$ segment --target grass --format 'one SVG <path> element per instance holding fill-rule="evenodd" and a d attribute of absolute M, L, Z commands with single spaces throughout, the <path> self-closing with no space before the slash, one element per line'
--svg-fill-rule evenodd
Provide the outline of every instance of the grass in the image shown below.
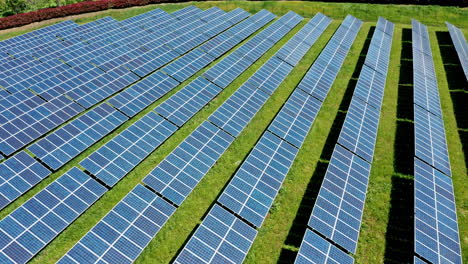
<path fill-rule="evenodd" d="M 447 31 L 442 21 L 448 20 L 468 32 L 467 10 L 450 7 L 377 5 L 307 2 L 270 2 L 229 1 L 225 2 L 195 2 L 201 8 L 216 6 L 228 10 L 239 6 L 252 13 L 265 8 L 279 15 L 291 10 L 309 18 L 319 11 L 336 19 L 325 32 L 226 152 L 162 229 L 138 259 L 136 263 L 166 263 L 172 260 L 196 228 L 229 180 L 325 45 L 348 12 L 365 21 L 323 106 L 290 172 L 287 177 L 270 213 L 246 259 L 246 263 L 270 263 L 279 262 L 290 263 L 294 258 L 305 230 L 306 224 L 344 118 L 367 48 L 378 14 L 396 23 L 389 70 L 372 169 L 357 252 L 355 256 L 356 263 L 402 263 L 412 251 L 411 243 L 412 233 L 400 231 L 411 229 L 412 219 L 412 204 L 401 190 L 412 190 L 412 177 L 404 170 L 402 161 L 405 157 L 405 144 L 411 145 L 411 139 L 403 128 L 412 125 L 403 113 L 407 112 L 412 100 L 406 93 L 411 87 L 404 84 L 408 79 L 408 46 L 406 40 L 411 16 L 433 27 L 429 28 L 446 129 L 455 190 L 463 255 L 468 263 L 468 238 L 466 168 L 465 159 L 456 120 L 461 113 L 455 111 L 449 91 L 449 82 L 435 32 Z M 69 249 L 153 168 L 200 124 L 301 27 L 299 25 L 283 39 L 146 159 L 42 251 L 32 262 L 37 263 L 54 263 Z M 176 89 L 156 102 L 79 156 L 6 208 L 0 212 L 1 219 L 87 156 L 199 75 L 199 73 Z M 109 15 L 120 20 L 160 7 L 170 12 L 192 3 L 156 5 L 88 14 L 76 19 L 76 23 L 84 23 Z M 15 31 L 0 32 L 0 40 L 25 33 L 26 28 Z M 398 223 L 401 211 L 406 222 Z M 32 25 L 27 31 L 37 28 Z"/>

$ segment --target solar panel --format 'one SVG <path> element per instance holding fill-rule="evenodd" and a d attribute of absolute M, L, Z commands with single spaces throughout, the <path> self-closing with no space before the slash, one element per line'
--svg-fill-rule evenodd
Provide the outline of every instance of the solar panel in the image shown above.
<path fill-rule="evenodd" d="M 260 109 L 269 97 L 269 95 L 246 82 L 215 111 L 208 119 L 211 122 L 236 138 Z"/>
<path fill-rule="evenodd" d="M 382 103 L 386 81 L 386 71 L 382 74 L 370 68 L 366 65 L 363 65 L 353 95 L 354 96 L 359 98 L 368 104 L 369 104 L 380 111 Z"/>
<path fill-rule="evenodd" d="M 414 71 L 413 75 L 414 103 L 435 115 L 442 117 L 441 107 L 440 102 L 438 90 L 437 81 L 434 79 L 429 78 L 416 71 Z"/>
<path fill-rule="evenodd" d="M 345 20 L 335 33 L 327 45 L 314 63 L 301 82 L 298 87 L 304 91 L 322 101 L 325 99 L 331 86 L 335 79 L 353 42 L 362 23 L 363 22 L 351 16 L 347 16 Z"/>
<path fill-rule="evenodd" d="M 81 153 L 86 149 L 119 126 L 128 119 L 127 117 L 107 104 L 102 104 L 67 124 L 61 128 L 27 148 L 50 168 L 56 170 Z"/>
<path fill-rule="evenodd" d="M 453 25 L 447 22 L 446 22 L 449 32 L 450 35 L 461 64 L 465 74 L 467 81 L 468 79 L 468 44 L 463 33 L 460 29 Z"/>
<path fill-rule="evenodd" d="M 307 94 L 300 89 L 296 89 L 272 122 L 268 128 L 269 131 L 286 140 L 286 141 L 299 148 L 301 147 L 303 142 L 309 131 L 321 106 L 321 102 L 315 98 Z"/>
<path fill-rule="evenodd" d="M 222 88 L 226 88 L 230 83 L 249 67 L 251 66 L 252 62 L 246 60 L 242 57 L 240 57 L 237 55 L 232 53 L 226 57 L 220 62 L 218 63 L 203 74 L 204 77 Z"/>
<path fill-rule="evenodd" d="M 366 65 L 380 73 L 385 74 L 388 70 L 389 58 L 392 42 L 393 30 L 390 35 L 388 35 L 382 31 L 376 30 L 373 35 L 369 49 L 366 56 L 365 65 Z"/>
<path fill-rule="evenodd" d="M 182 82 L 186 80 L 192 76 L 197 72 L 209 64 L 216 58 L 204 52 L 200 49 L 195 49 L 179 59 L 169 64 L 161 70 L 166 73 L 180 82 Z"/>
<path fill-rule="evenodd" d="M 102 219 L 69 251 L 57 263 L 133 263 L 174 212 L 176 208 L 143 186 L 139 184 L 128 194 Z"/>
<path fill-rule="evenodd" d="M 28 90 L 24 90 L 19 92 L 5 95 L 0 101 L 0 107 L 3 107 L 0 111 L 0 123 L 5 123 L 9 120 L 19 116 L 47 102 L 43 100 L 43 99 L 36 95 L 32 92 Z"/>
<path fill-rule="evenodd" d="M 253 17 L 254 21 L 257 25 L 262 26 L 276 18 L 276 15 L 265 9 L 262 9 L 262 10 L 256 13 Z"/>
<path fill-rule="evenodd" d="M 209 81 L 202 77 L 199 77 L 193 81 L 168 99 L 156 108 L 154 110 L 175 124 L 180 127 L 184 124 L 199 111 L 218 94 L 223 90 Z"/>
<path fill-rule="evenodd" d="M 310 227 L 350 252 L 355 253 L 357 245 L 366 195 L 371 165 L 362 159 L 340 146 L 336 145 L 311 215 L 308 225 Z"/>
<path fill-rule="evenodd" d="M 288 43 L 279 50 L 276 55 L 279 58 L 283 60 L 291 65 L 295 66 L 315 42 L 328 26 L 331 22 L 331 19 L 319 13 L 318 13 L 293 37 L 288 41 Z"/>
<path fill-rule="evenodd" d="M 304 237 L 301 244 L 298 254 L 294 263 L 299 264 L 325 264 L 329 263 L 350 264 L 354 264 L 354 259 L 350 256 L 314 232 L 307 229 Z"/>
<path fill-rule="evenodd" d="M 131 118 L 157 100 L 179 85 L 177 81 L 159 71 L 157 71 L 141 81 L 123 91 L 109 100 L 112 105 Z"/>
<path fill-rule="evenodd" d="M 113 186 L 161 144 L 171 135 L 177 130 L 177 127 L 164 119 L 160 116 L 153 112 L 150 112 L 144 116 L 117 136 L 80 162 L 81 166 L 101 180 L 107 185 L 111 187 Z"/>
<path fill-rule="evenodd" d="M 211 38 L 212 37 L 220 33 L 248 17 L 249 17 L 249 13 L 239 8 L 237 8 L 211 21 L 210 22 L 209 24 L 204 27 L 204 34 Z"/>
<path fill-rule="evenodd" d="M 22 151 L 17 154 L 0 163 L 0 176 L 1 180 L 0 187 L 0 209 L 2 209 L 52 173 L 50 171 L 25 152 Z"/>
<path fill-rule="evenodd" d="M 376 29 L 385 33 L 388 35 L 393 35 L 394 28 L 394 24 L 391 22 L 381 17 L 379 17 L 378 20 L 378 22 L 376 26 Z"/>
<path fill-rule="evenodd" d="M 415 196 L 415 253 L 432 263 L 462 263 L 460 241 L 453 186 L 451 178 L 450 178 L 418 159 L 414 158 L 415 182 L 414 188 Z"/>
<path fill-rule="evenodd" d="M 9 155 L 20 149 L 29 143 L 56 127 L 80 113 L 84 109 L 64 96 L 61 96 L 38 107 L 15 118 L 10 120 L 0 126 L 0 135 L 1 139 L 0 144 L 0 151 L 4 154 Z"/>
<path fill-rule="evenodd" d="M 26 263 L 76 219 L 107 191 L 102 185 L 75 167 L 73 168 L 60 177 L 30 199 L 10 214 L 0 221 L 0 235 L 2 243 L 0 245 L 0 259 L 2 263 Z"/>
<path fill-rule="evenodd" d="M 272 57 L 258 70 L 251 76 L 247 82 L 261 90 L 270 95 L 274 93 L 274 92 L 288 75 L 292 71 L 293 67 L 285 62 L 281 60 L 276 57 Z"/>
<path fill-rule="evenodd" d="M 417 264 L 426 264 L 428 263 L 422 260 L 416 256 L 414 256 L 414 261 L 413 259 L 414 262 L 412 263 Z"/>
<path fill-rule="evenodd" d="M 446 141 L 445 130 L 443 120 L 422 109 L 416 105 L 414 108 L 415 150 L 415 156 L 426 162 L 447 175 L 451 176 L 450 164 L 447 144 Z"/>
<path fill-rule="evenodd" d="M 338 143 L 370 163 L 371 163 L 373 159 L 374 151 L 378 128 L 380 115 L 380 111 L 357 98 L 353 97 L 339 136 Z"/>
<path fill-rule="evenodd" d="M 186 198 L 196 186 L 200 180 L 204 177 L 215 163 L 235 139 L 209 122 L 205 121 L 193 132 L 172 152 L 154 169 L 150 173 L 143 181 L 148 186 L 177 205 L 181 205 Z"/>
<path fill-rule="evenodd" d="M 266 131 L 249 155 L 243 163 L 219 198 L 218 202 L 257 227 L 261 226 L 270 209 L 277 194 L 297 154 L 298 149 L 267 131 Z"/>
<path fill-rule="evenodd" d="M 143 77 L 147 75 L 156 69 L 157 69 L 168 63 L 187 51 L 180 52 L 176 52 L 165 46 L 161 46 L 151 50 L 132 60 L 124 65 L 139 76 Z M 192 39 L 186 41 L 191 44 Z"/>
<path fill-rule="evenodd" d="M 215 204 L 210 211 L 189 241 L 182 250 L 176 259 L 174 263 L 180 264 L 185 263 L 189 264 L 200 263 L 242 263 L 254 240 L 257 234 L 256 230 L 239 219 L 221 207 Z"/>
<path fill-rule="evenodd" d="M 190 6 L 173 12 L 173 13 L 170 14 L 176 17 L 176 18 L 181 19 L 185 17 L 198 14 L 202 12 L 202 10 L 194 6 Z"/>

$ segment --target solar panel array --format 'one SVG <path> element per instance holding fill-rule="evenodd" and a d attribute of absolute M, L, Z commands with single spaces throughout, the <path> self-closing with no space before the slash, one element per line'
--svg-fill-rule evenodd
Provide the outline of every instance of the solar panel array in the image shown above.
<path fill-rule="evenodd" d="M 90 107 L 112 94 L 120 90 L 138 78 L 132 76 L 130 72 L 117 68 L 105 73 L 87 63 L 88 66 L 83 68 L 83 64 L 67 71 L 74 71 L 76 76 L 70 79 L 71 75 L 62 74 L 49 80 L 45 85 L 54 87 L 43 90 L 40 88 L 35 90 L 43 97 L 52 102 L 57 102 L 53 99 L 64 93 L 85 107 Z M 21 129 L 28 129 L 28 132 L 32 129 L 24 128 L 23 120 L 29 120 L 33 118 L 26 116 L 21 120 L 14 123 L 16 126 L 6 124 L 5 131 L 9 133 L 10 137 L 6 139 L 3 148 L 4 154 L 10 154 L 24 146 L 31 141 L 21 130 L 16 137 L 10 135 L 18 129 L 17 126 Z M 218 23 L 225 25 L 222 29 L 229 27 L 238 21 L 243 19 L 249 13 L 236 11 L 232 12 L 220 17 L 221 20 L 214 24 L 219 27 Z M 41 136 L 46 132 L 50 131 L 50 128 L 44 128 L 40 125 L 36 125 L 35 130 L 32 130 L 32 136 Z M 145 93 L 136 98 L 142 101 L 154 101 L 155 96 L 151 96 L 149 93 Z M 80 107 L 64 97 L 60 97 L 60 101 L 69 101 L 64 103 L 68 103 L 75 107 Z M 129 91 L 125 91 L 119 99 L 126 96 L 138 88 L 138 86 Z M 162 61 L 155 67 L 159 67 L 175 57 L 174 56 Z M 200 44 L 188 40 L 185 44 L 196 45 Z M 136 110 L 131 111 L 124 109 L 134 115 Z M 35 108 L 31 115 L 37 115 Z M 85 85 L 74 88 L 77 84 L 81 84 Z M 92 79 L 92 72 L 97 79 Z M 164 83 L 169 86 L 174 84 L 174 80 L 171 84 Z M 66 120 L 60 120 L 59 124 L 63 123 Z M 109 83 L 110 79 L 115 79 Z M 45 106 L 48 106 L 44 100 Z M 47 119 L 47 125 L 50 125 Z M 224 21 L 225 17 L 228 22 Z M 210 15 L 214 15 L 211 11 Z M 139 64 L 143 63 L 139 60 Z M 117 102 L 116 98 L 113 102 Z M 34 131 L 39 129 L 39 132 Z M 81 70 L 76 72 L 79 68 Z M 188 31 L 187 33 L 194 31 Z"/>
<path fill-rule="evenodd" d="M 457 52 L 460 62 L 465 74 L 467 80 L 468 82 L 468 44 L 463 33 L 460 29 L 453 25 L 447 22 L 446 22 L 451 38 Z"/>
<path fill-rule="evenodd" d="M 2 209 L 23 194 L 42 180 L 51 174 L 51 172 L 32 157 L 25 152 L 22 151 L 6 160 L 0 164 L 0 176 L 1 180 L 0 187 L 0 209 Z"/>
<path fill-rule="evenodd" d="M 361 224 L 376 137 L 380 115 L 381 105 L 383 97 L 392 41 L 394 24 L 380 17 L 371 40 L 365 61 L 362 69 L 337 143 L 335 147 L 315 203 L 308 225 L 313 231 L 307 230 L 295 263 L 323 263 L 327 257 L 342 259 L 341 255 L 347 257 L 341 261 L 348 263 L 354 263 L 353 258 L 340 249 L 328 256 L 322 257 L 322 261 L 314 262 L 316 249 L 311 247 L 308 236 L 315 236 L 319 239 L 318 234 L 322 235 L 329 246 L 334 247 L 330 242 L 339 246 L 349 252 L 355 253 Z"/>
<path fill-rule="evenodd" d="M 205 121 L 193 132 L 172 152 L 153 170 L 143 179 L 143 183 L 169 200 L 179 206 L 186 198 L 221 156 L 234 140 L 234 138 L 209 122 Z"/>
<path fill-rule="evenodd" d="M 414 114 L 415 148 L 414 168 L 415 218 L 414 226 L 415 252 L 415 263 L 425 261 L 432 263 L 462 263 L 459 232 L 451 173 L 450 163 L 443 119 L 434 68 L 427 27 L 416 20 L 412 20 L 414 89 Z M 423 80 L 426 85 L 422 85 Z"/>
<path fill-rule="evenodd" d="M 414 159 L 415 193 L 415 252 L 421 257 L 434 264 L 443 263 L 463 263 L 461 256 L 461 250 L 459 232 L 454 193 L 452 179 L 417 158 Z"/>
<path fill-rule="evenodd" d="M 34 155 L 42 161 L 50 168 L 56 170 L 61 167 L 93 144 L 101 139 L 129 119 L 121 113 L 107 104 L 102 104 L 62 127 L 53 133 L 40 140 L 28 148 Z"/>
<path fill-rule="evenodd" d="M 175 204 L 180 205 L 202 177 L 207 173 L 210 168 L 222 154 L 232 142 L 234 138 L 219 128 L 209 122 L 205 122 L 199 127 L 185 140 L 143 180 L 146 185 L 166 198 Z M 180 96 L 175 96 L 172 98 L 180 98 Z M 272 60 L 278 60 L 275 56 Z M 173 109 L 171 113 L 176 113 Z"/>
<path fill-rule="evenodd" d="M 111 187 L 113 186 L 137 165 L 177 130 L 177 127 L 152 111 L 144 116 L 132 125 L 80 162 L 80 165 L 106 184 Z"/>
<path fill-rule="evenodd" d="M 174 263 L 242 263 L 256 236 L 257 232 L 254 228 L 248 225 L 223 208 L 215 204 L 184 248 L 180 253 Z"/>
<path fill-rule="evenodd" d="M 95 226 L 69 251 L 57 263 L 133 263 L 150 241 L 159 231 L 173 213 L 176 208 L 148 189 L 141 185 L 138 185 L 128 194 Z"/>
<path fill-rule="evenodd" d="M 90 177 L 75 167 L 74 167 L 34 196 L 6 217 L 0 221 L 0 235 L 1 239 L 0 248 L 0 262 L 5 263 L 26 263 L 45 246 L 57 236 L 70 224 L 106 192 L 106 188 Z"/>
<path fill-rule="evenodd" d="M 302 20 L 302 17 L 294 13 L 289 12 L 260 33 L 255 36 L 239 48 L 230 54 L 220 63 L 206 71 L 203 76 L 220 87 L 225 88 L 244 71 L 249 67 L 278 41 L 283 37 Z"/>

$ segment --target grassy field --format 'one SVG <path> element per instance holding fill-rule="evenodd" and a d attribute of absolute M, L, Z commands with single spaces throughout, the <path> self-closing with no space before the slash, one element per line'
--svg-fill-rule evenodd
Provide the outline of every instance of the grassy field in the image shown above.
<path fill-rule="evenodd" d="M 447 31 L 443 23 L 445 19 L 463 28 L 466 35 L 468 33 L 468 9 L 432 6 L 359 5 L 359 4 L 319 3 L 319 2 L 191 2 L 204 9 L 215 5 L 228 11 L 239 6 L 252 13 L 264 8 L 280 15 L 292 10 L 310 19 L 318 11 L 335 19 L 286 80 L 270 98 L 248 126 L 195 189 L 142 254 L 136 263 L 169 263 L 185 243 L 245 157 L 338 27 L 342 19 L 348 12 L 365 21 L 332 88 L 246 260 L 246 263 L 289 263 L 294 260 L 363 63 L 376 20 L 379 15 L 397 23 L 394 35 L 387 84 L 356 258 L 357 263 L 405 263 L 411 261 L 413 245 L 412 243 L 413 207 L 411 166 L 414 142 L 409 128 L 412 126 L 412 86 L 410 17 L 432 26 L 429 28 L 450 155 L 459 218 L 460 238 L 465 262 L 468 262 L 468 192 L 466 182 L 467 171 L 460 134 L 459 116 L 464 114 L 455 108 L 449 88 L 451 76 L 444 63 L 445 49 L 439 49 L 439 33 Z M 298 30 L 307 22 L 304 21 L 284 38 L 233 83 L 171 137 L 33 259 L 33 263 L 54 263 L 92 227 L 127 193 L 218 107 Z M 69 163 L 23 196 L 0 212 L 1 219 L 80 161 L 202 73 L 199 73 L 159 100 Z M 84 23 L 109 15 L 121 20 L 159 7 L 169 12 L 191 4 L 152 5 L 124 10 L 111 10 L 87 15 L 76 20 L 79 23 Z M 0 31 L 0 40 L 24 33 L 37 27 L 32 27 L 4 33 Z M 466 86 L 462 91 L 466 95 Z"/>

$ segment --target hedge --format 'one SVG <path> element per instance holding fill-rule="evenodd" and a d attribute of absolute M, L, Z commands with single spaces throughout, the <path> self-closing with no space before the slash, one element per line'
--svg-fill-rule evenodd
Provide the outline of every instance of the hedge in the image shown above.
<path fill-rule="evenodd" d="M 36 11 L 18 14 L 11 16 L 0 18 L 0 29 L 4 29 L 26 25 L 31 23 L 49 19 L 74 15 L 90 12 L 100 11 L 110 9 L 126 8 L 133 6 L 139 6 L 156 3 L 167 2 L 174 2 L 174 0 L 171 1 L 167 0 L 101 0 L 97 1 L 87 1 L 54 8 L 47 8 Z M 180 3 L 184 1 L 176 1 Z"/>

